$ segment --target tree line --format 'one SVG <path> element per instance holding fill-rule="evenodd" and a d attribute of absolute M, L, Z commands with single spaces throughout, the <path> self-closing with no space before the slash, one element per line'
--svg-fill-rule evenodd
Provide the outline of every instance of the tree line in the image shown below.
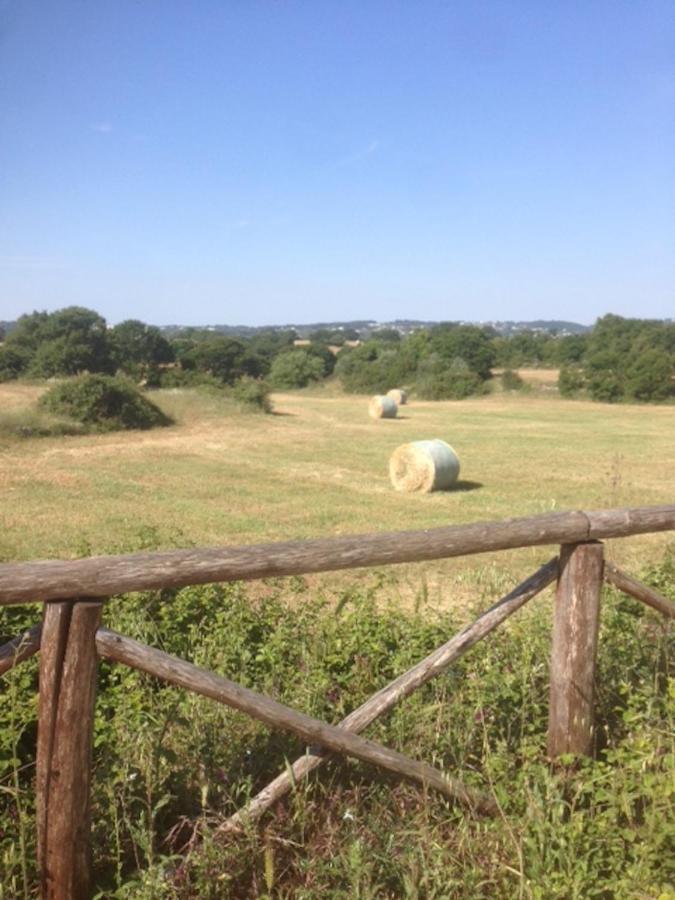
<path fill-rule="evenodd" d="M 423 400 L 458 399 L 485 391 L 496 367 L 505 370 L 504 383 L 507 388 L 518 388 L 519 380 L 512 371 L 524 366 L 560 368 L 559 389 L 564 396 L 585 395 L 604 402 L 632 401 L 661 402 L 674 397 L 675 351 L 675 323 L 627 318 L 606 314 L 585 334 L 561 335 L 540 331 L 526 331 L 503 337 L 492 328 L 448 322 L 420 329 L 404 337 L 394 328 L 384 328 L 356 346 L 348 346 L 358 340 L 358 332 L 318 330 L 298 346 L 293 329 L 264 329 L 247 338 L 218 335 L 207 329 L 185 328 L 167 338 L 160 329 L 137 320 L 127 320 L 111 328 L 96 311 L 74 306 L 52 312 L 35 312 L 22 316 L 0 346 L 0 382 L 20 377 L 47 378 L 70 376 L 85 372 L 107 374 L 121 373 L 149 387 L 195 385 L 203 382 L 223 387 L 262 381 L 276 388 L 299 388 L 336 374 L 347 393 L 379 393 L 395 386 L 409 387 Z"/>

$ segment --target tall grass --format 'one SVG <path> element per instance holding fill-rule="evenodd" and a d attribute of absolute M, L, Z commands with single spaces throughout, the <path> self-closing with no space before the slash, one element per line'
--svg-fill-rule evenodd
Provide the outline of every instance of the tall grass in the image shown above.
<path fill-rule="evenodd" d="M 355 762 L 330 760 L 255 826 L 235 835 L 218 832 L 222 821 L 304 749 L 295 738 L 270 731 L 245 716 L 122 667 L 101 663 L 95 727 L 93 822 L 96 878 L 101 897 L 134 898 L 320 897 L 353 898 L 604 898 L 669 896 L 675 875 L 667 848 L 672 840 L 673 692 L 669 690 L 668 632 L 659 618 L 608 589 L 604 601 L 600 644 L 597 713 L 601 750 L 596 760 L 570 760 L 552 770 L 545 759 L 551 600 L 542 596 L 448 671 L 372 726 L 367 735 L 448 770 L 497 798 L 501 814 L 495 819 L 478 818 L 438 797 Z M 392 600 L 391 579 L 372 577 L 344 588 L 338 602 L 316 594 L 303 579 L 272 580 L 254 589 L 235 584 L 129 596 L 110 601 L 105 611 L 108 625 L 334 723 L 389 680 L 428 653 L 465 622 L 466 614 L 431 612 L 420 595 L 416 611 L 404 610 Z M 30 897 L 35 883 L 33 801 L 36 665 L 34 659 L 8 674 L 6 701 L 0 708 L 0 896 Z M 3 609 L 0 630 L 7 637 L 35 619 L 37 610 Z M 644 576 L 671 596 L 675 591 L 675 566 L 669 560 Z M 495 576 L 475 585 L 478 607 L 494 599 Z"/>

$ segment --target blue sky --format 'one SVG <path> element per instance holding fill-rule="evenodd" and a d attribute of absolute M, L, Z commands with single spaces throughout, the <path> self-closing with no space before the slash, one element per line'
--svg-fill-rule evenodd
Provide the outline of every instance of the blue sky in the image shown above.
<path fill-rule="evenodd" d="M 112 2 L 0 0 L 0 319 L 71 304 L 91 306 L 113 323 L 132 316 L 150 322 L 260 324 L 361 318 L 490 319 L 563 318 L 589 323 L 606 312 L 651 317 L 675 317 L 675 8 L 672 2 L 377 2 L 299 2 L 123 0 Z"/>

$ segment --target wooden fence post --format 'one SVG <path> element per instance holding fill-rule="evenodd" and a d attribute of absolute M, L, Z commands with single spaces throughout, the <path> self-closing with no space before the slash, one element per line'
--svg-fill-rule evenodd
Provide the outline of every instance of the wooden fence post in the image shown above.
<path fill-rule="evenodd" d="M 548 737 L 548 754 L 551 759 L 565 753 L 590 755 L 593 749 L 594 737 L 593 713 L 595 672 L 601 589 L 603 580 L 603 545 L 597 541 L 562 545 L 559 560 L 559 573 L 555 603 L 551 659 Z"/>
<path fill-rule="evenodd" d="M 86 900 L 91 893 L 90 796 L 93 720 L 97 671 L 95 636 L 100 623 L 102 602 L 82 600 L 45 603 L 40 667 L 37 760 L 36 782 L 38 855 L 42 900 Z"/>

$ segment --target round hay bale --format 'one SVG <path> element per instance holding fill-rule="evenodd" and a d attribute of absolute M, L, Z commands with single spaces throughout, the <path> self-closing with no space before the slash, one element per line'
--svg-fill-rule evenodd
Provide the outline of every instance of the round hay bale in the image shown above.
<path fill-rule="evenodd" d="M 390 457 L 389 472 L 391 481 L 396 490 L 407 492 L 419 491 L 426 492 L 449 489 L 457 480 L 460 468 L 459 458 L 453 448 L 443 440 L 435 439 L 412 442 L 399 446 Z"/>
<path fill-rule="evenodd" d="M 398 407 L 394 399 L 388 396 L 379 395 L 372 398 L 369 404 L 369 415 L 373 418 L 396 418 Z"/>
<path fill-rule="evenodd" d="M 387 392 L 387 396 L 395 400 L 398 406 L 407 405 L 407 394 L 405 390 L 401 389 L 392 389 Z"/>

